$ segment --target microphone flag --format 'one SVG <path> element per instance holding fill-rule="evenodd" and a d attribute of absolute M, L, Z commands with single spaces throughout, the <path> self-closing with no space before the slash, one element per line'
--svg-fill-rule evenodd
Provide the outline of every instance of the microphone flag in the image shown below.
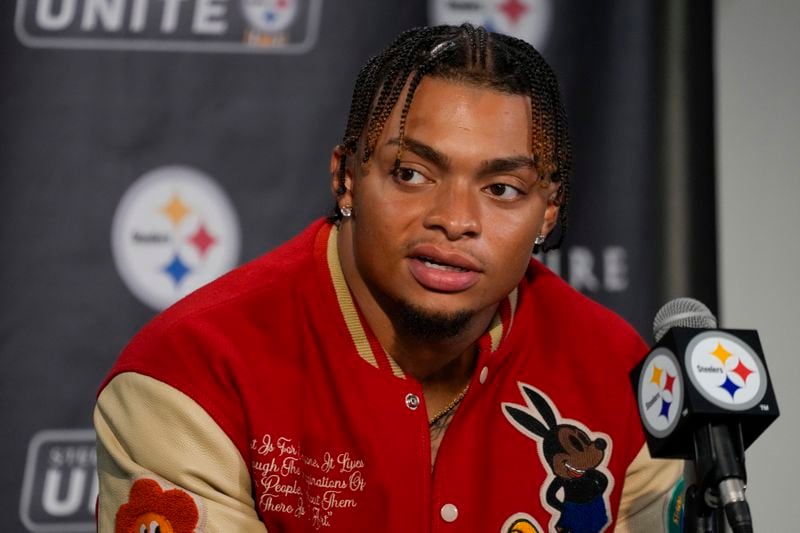
<path fill-rule="evenodd" d="M 695 459 L 694 436 L 697 430 L 709 424 L 727 424 L 741 430 L 741 441 L 745 450 L 779 415 L 779 410 L 771 383 L 757 332 L 753 330 L 707 329 L 671 327 L 644 359 L 629 373 L 634 390 L 650 453 L 652 457 Z"/>

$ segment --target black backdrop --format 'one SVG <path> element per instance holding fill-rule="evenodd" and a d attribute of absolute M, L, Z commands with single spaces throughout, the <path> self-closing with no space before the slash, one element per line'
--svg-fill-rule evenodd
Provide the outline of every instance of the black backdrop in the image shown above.
<path fill-rule="evenodd" d="M 464 19 L 485 23 L 534 42 L 559 74 L 572 128 L 576 157 L 571 226 L 564 249 L 543 259 L 575 286 L 624 315 L 648 339 L 650 320 L 662 302 L 679 295 L 695 296 L 716 309 L 716 264 L 711 99 L 711 9 L 708 2 L 619 0 L 584 2 L 576 0 L 395 1 L 353 0 L 17 0 L 0 4 L 0 296 L 0 423 L 4 429 L 0 445 L 0 500 L 8 503 L 0 524 L 4 531 L 93 531 L 93 437 L 90 418 L 96 389 L 124 344 L 162 305 L 231 267 L 275 247 L 331 208 L 327 169 L 330 150 L 342 133 L 354 77 L 360 65 L 401 30 L 418 25 Z M 242 14 L 249 4 L 264 17 L 259 25 Z"/>

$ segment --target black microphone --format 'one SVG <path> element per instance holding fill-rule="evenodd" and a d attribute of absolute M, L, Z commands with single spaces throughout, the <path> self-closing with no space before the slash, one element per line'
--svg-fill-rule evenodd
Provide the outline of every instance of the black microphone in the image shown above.
<path fill-rule="evenodd" d="M 694 299 L 680 298 L 666 303 L 657 314 L 654 321 L 654 336 L 656 343 L 647 356 L 630 374 L 651 456 L 663 458 L 680 458 L 694 461 L 699 491 L 709 506 L 716 507 L 715 491 L 731 527 L 735 533 L 752 532 L 752 523 L 745 495 L 746 477 L 744 451 L 780 414 L 771 384 L 758 335 L 754 330 L 718 329 L 716 319 L 706 306 Z"/>

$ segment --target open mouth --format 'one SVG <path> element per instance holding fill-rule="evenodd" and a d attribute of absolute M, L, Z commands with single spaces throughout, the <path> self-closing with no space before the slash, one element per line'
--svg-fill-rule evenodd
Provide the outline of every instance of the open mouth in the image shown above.
<path fill-rule="evenodd" d="M 444 263 L 439 262 L 429 257 L 424 256 L 420 256 L 416 258 L 423 263 L 426 267 L 444 271 L 447 272 L 468 272 L 471 270 L 464 268 Z"/>
<path fill-rule="evenodd" d="M 463 264 L 455 264 L 448 258 L 434 258 L 429 255 L 419 254 L 410 258 L 409 266 L 411 273 L 418 283 L 427 289 L 437 292 L 451 293 L 465 291 L 478 282 L 480 273 Z"/>
<path fill-rule="evenodd" d="M 483 273 L 481 264 L 468 253 L 448 247 L 444 247 L 431 244 L 422 244 L 414 247 L 408 257 L 410 272 L 418 283 L 425 288 L 434 292 L 449 293 L 462 292 L 472 287 L 480 280 Z"/>
<path fill-rule="evenodd" d="M 577 478 L 581 477 L 585 474 L 586 470 L 576 468 L 572 466 L 568 463 L 564 461 L 564 465 L 567 469 L 567 471 L 570 476 L 570 477 Z"/>

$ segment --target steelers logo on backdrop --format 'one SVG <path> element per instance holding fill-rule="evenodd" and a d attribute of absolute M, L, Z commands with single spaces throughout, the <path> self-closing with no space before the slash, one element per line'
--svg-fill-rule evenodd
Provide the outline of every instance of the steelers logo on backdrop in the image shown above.
<path fill-rule="evenodd" d="M 123 196 L 114 216 L 112 228 L 112 249 L 116 265 L 122 279 L 134 295 L 150 307 L 160 310 L 231 269 L 238 261 L 240 242 L 240 230 L 235 210 L 224 191 L 208 176 L 193 168 L 182 166 L 165 166 L 149 171 L 136 181 Z"/>
<path fill-rule="evenodd" d="M 552 0 L 429 0 L 429 20 L 432 25 L 446 24 L 459 25 L 465 22 L 486 27 L 487 30 L 513 36 L 531 43 L 534 47 L 539 48 L 544 46 L 549 35 L 553 17 Z"/>
<path fill-rule="evenodd" d="M 241 0 L 242 12 L 249 26 L 245 31 L 244 42 L 251 46 L 264 47 L 284 46 L 289 40 L 289 31 L 297 16 L 299 0 Z"/>
<path fill-rule="evenodd" d="M 646 358 L 639 380 L 638 395 L 638 404 L 641 418 L 648 432 L 657 437 L 664 437 L 670 434 L 677 426 L 683 406 L 683 385 L 676 356 L 669 350 L 663 347 L 655 350 Z"/>
<path fill-rule="evenodd" d="M 298 8 L 297 0 L 241 0 L 242 11 L 247 21 L 252 28 L 263 32 L 267 34 L 277 34 L 286 31 L 291 25 L 295 19 L 297 14 Z"/>
<path fill-rule="evenodd" d="M 706 400 L 722 408 L 736 410 L 748 410 L 761 401 L 766 392 L 767 382 L 765 368 L 761 360 L 750 346 L 736 336 L 720 331 L 706 331 L 693 338 L 686 350 L 686 365 L 690 368 L 689 377 Z"/>

